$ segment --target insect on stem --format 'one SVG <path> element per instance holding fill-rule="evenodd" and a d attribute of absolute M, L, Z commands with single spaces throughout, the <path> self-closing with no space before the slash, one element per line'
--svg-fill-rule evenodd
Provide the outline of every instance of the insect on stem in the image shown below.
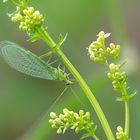
<path fill-rule="evenodd" d="M 13 68 L 18 71 L 31 76 L 40 78 L 50 80 L 55 80 L 62 81 L 66 82 L 67 85 L 72 84 L 68 77 L 68 74 L 66 73 L 58 67 L 59 68 L 55 68 L 38 57 L 38 56 L 27 50 L 12 42 L 8 41 L 3 41 L 1 42 L 0 43 L 0 53 L 4 60 Z"/>

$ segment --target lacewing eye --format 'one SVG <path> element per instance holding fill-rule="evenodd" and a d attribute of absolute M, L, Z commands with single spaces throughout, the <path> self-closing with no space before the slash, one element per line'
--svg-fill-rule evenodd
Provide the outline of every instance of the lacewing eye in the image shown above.
<path fill-rule="evenodd" d="M 56 69 L 46 63 L 42 60 L 36 55 L 29 51 L 24 49 L 18 45 L 12 42 L 8 41 L 2 41 L 0 44 L 1 55 L 8 64 L 13 68 L 18 71 L 31 76 L 45 79 L 52 80 L 56 80 L 58 79 L 58 75 L 56 75 L 55 70 Z"/>

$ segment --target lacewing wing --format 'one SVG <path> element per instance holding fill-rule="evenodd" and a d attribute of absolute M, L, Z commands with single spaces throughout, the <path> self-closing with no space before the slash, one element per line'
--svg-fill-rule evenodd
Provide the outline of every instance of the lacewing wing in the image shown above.
<path fill-rule="evenodd" d="M 59 76 L 63 76 L 63 73 L 60 74 L 56 73 L 57 69 L 53 67 L 46 63 L 42 60 L 36 55 L 29 51 L 10 41 L 3 41 L 1 42 L 0 43 L 0 50 L 1 55 L 8 64 L 13 68 L 18 71 L 31 76 L 41 78 L 43 79 L 54 80 L 68 81 L 68 79 L 63 77 L 62 78 Z"/>

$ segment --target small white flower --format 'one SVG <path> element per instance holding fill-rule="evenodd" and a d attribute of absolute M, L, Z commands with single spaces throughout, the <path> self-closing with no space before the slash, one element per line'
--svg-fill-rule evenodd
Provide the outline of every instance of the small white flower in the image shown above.
<path fill-rule="evenodd" d="M 101 37 L 102 39 L 103 35 L 105 39 L 106 38 L 110 36 L 112 34 L 110 33 L 104 33 L 104 31 L 100 31 L 97 36 L 97 37 Z"/>
<path fill-rule="evenodd" d="M 112 33 L 107 33 L 103 36 L 106 38 L 110 36 L 111 34 Z"/>
<path fill-rule="evenodd" d="M 86 49 L 88 50 L 88 54 L 94 56 L 94 54 L 92 50 L 91 49 L 91 45 Z"/>
<path fill-rule="evenodd" d="M 100 31 L 97 36 L 98 37 L 103 37 L 105 35 L 104 31 Z"/>
<path fill-rule="evenodd" d="M 62 125 L 63 123 L 60 118 L 57 118 L 53 120 L 53 123 L 56 124 Z"/>
<path fill-rule="evenodd" d="M 124 129 L 120 126 L 118 126 L 117 129 L 118 132 L 122 132 L 123 130 Z"/>

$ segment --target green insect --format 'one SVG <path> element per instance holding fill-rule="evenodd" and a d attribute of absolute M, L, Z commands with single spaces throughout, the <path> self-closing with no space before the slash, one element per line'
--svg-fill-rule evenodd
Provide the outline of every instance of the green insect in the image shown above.
<path fill-rule="evenodd" d="M 0 53 L 1 55 L 8 64 L 13 68 L 18 71 L 31 76 L 40 78 L 50 80 L 56 80 L 65 81 L 67 85 L 69 85 L 73 83 L 68 79 L 68 74 L 63 71 L 63 70 L 58 67 L 58 69 L 53 67 L 50 65 L 46 63 L 36 55 L 29 51 L 24 49 L 18 45 L 12 42 L 8 41 L 3 41 L 1 42 L 0 43 L 0 48 L 1 52 Z"/>

